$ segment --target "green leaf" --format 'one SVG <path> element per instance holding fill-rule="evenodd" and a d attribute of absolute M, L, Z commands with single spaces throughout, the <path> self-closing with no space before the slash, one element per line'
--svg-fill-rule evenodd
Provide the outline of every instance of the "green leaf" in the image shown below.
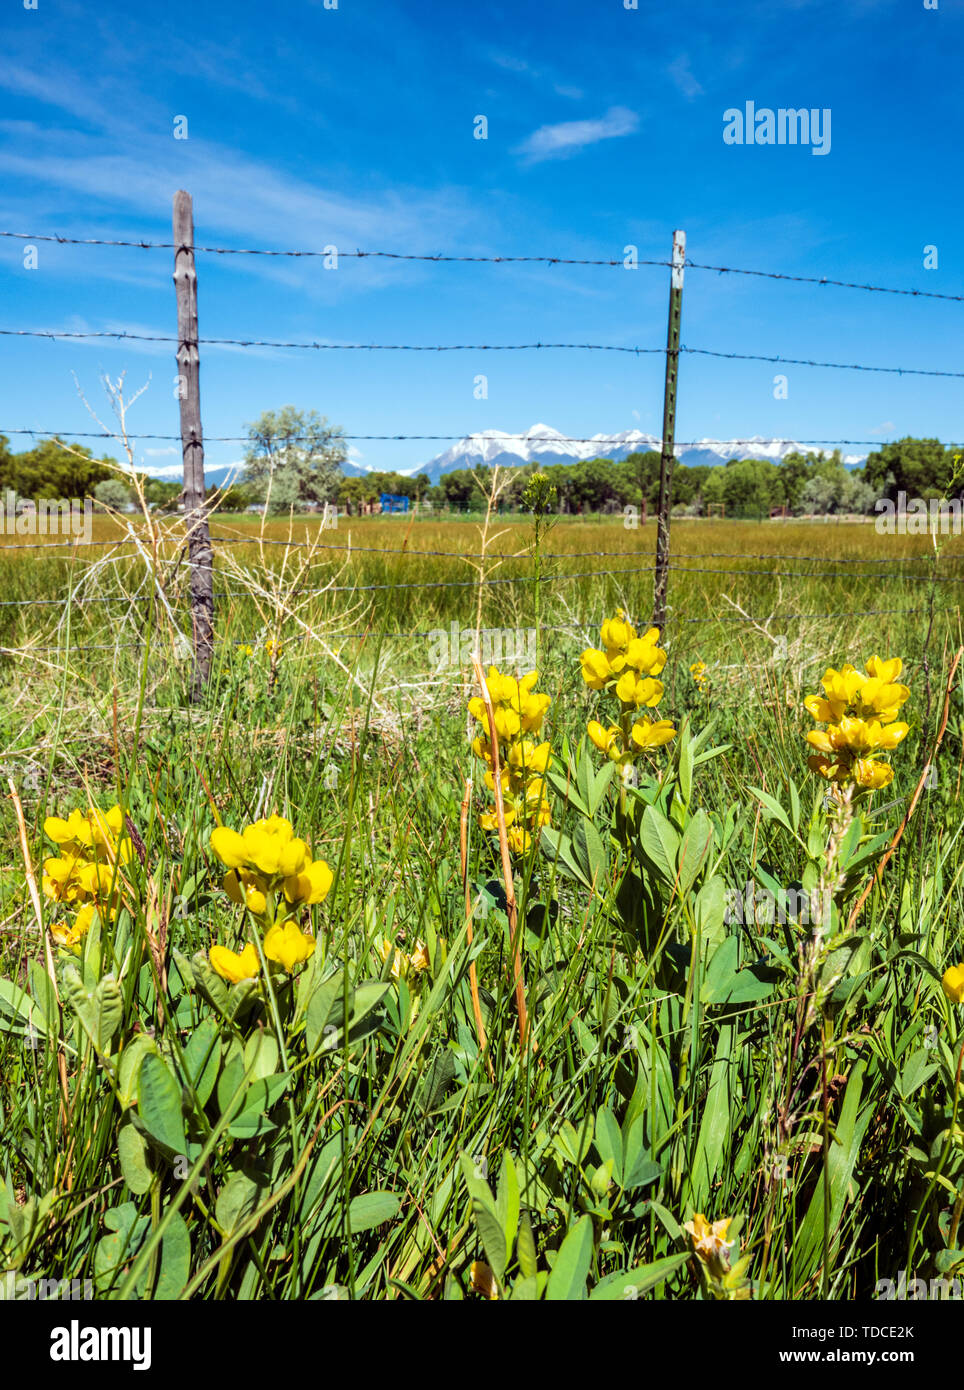
<path fill-rule="evenodd" d="M 714 843 L 715 832 L 713 824 L 706 812 L 701 809 L 692 816 L 685 830 L 679 852 L 679 882 L 681 894 L 687 894 L 693 885 Z"/>
<path fill-rule="evenodd" d="M 593 1128 L 591 1124 L 585 1125 L 581 1123 L 578 1130 L 570 1121 L 563 1121 L 553 1140 L 554 1147 L 564 1159 L 579 1166 L 586 1156 L 593 1139 Z"/>
<path fill-rule="evenodd" d="M 662 1171 L 659 1163 L 640 1151 L 631 1167 L 627 1165 L 623 1186 L 628 1191 L 647 1186 L 658 1180 Z"/>
<path fill-rule="evenodd" d="M 476 1175 L 475 1163 L 469 1155 L 461 1154 L 461 1163 L 472 1206 L 473 1214 L 486 1257 L 486 1259 L 500 1283 L 504 1276 L 508 1253 L 503 1225 L 496 1210 L 488 1184 Z"/>
<path fill-rule="evenodd" d="M 793 833 L 792 825 L 781 805 L 771 794 L 761 789 L 751 786 L 749 790 L 761 803 L 771 819 L 775 819 L 788 830 Z"/>
<path fill-rule="evenodd" d="M 110 1232 L 98 1241 L 94 1250 L 94 1281 L 96 1291 L 102 1295 L 108 1293 L 115 1279 L 127 1266 L 141 1245 L 151 1219 L 146 1216 L 138 1218 L 135 1205 L 130 1201 L 104 1213 L 104 1222 Z"/>
<path fill-rule="evenodd" d="M 872 1098 L 861 1110 L 860 1103 L 866 1066 L 865 1061 L 859 1061 L 851 1068 L 826 1167 L 829 1171 L 831 1200 L 828 1236 L 832 1259 L 839 1241 L 841 1220 L 864 1133 L 877 1107 L 877 1100 Z M 824 1173 L 822 1165 L 813 1196 L 794 1243 L 793 1256 L 797 1289 L 802 1288 L 807 1279 L 817 1268 L 822 1258 L 824 1222 Z"/>
<path fill-rule="evenodd" d="M 695 905 L 696 917 L 700 930 L 703 958 L 707 960 L 719 946 L 726 935 L 726 887 L 724 879 L 719 875 L 714 875 L 704 882 L 697 896 Z"/>
<path fill-rule="evenodd" d="M 593 1230 L 591 1217 L 584 1214 L 567 1234 L 558 1252 L 547 1282 L 546 1301 L 570 1301 L 581 1300 L 586 1297 L 586 1284 L 593 1254 Z"/>
<path fill-rule="evenodd" d="M 538 1269 L 538 1258 L 530 1218 L 528 1212 L 524 1212 L 521 1216 L 518 1233 L 517 1247 L 516 1251 L 519 1265 L 523 1277 L 527 1279 L 535 1279 Z"/>
<path fill-rule="evenodd" d="M 688 734 L 688 730 L 685 726 L 680 729 L 679 758 L 678 762 L 679 770 L 679 785 L 684 803 L 688 806 L 692 799 L 694 765 L 693 760 L 693 743 Z"/>
<path fill-rule="evenodd" d="M 108 1052 L 111 1040 L 123 1021 L 123 998 L 119 983 L 112 974 L 102 977 L 90 993 L 86 990 L 75 967 L 69 965 L 63 975 L 64 994 L 79 1022 L 97 1052 L 101 1054 Z"/>
<path fill-rule="evenodd" d="M 150 1053 L 157 1055 L 157 1046 L 152 1037 L 144 1033 L 138 1033 L 126 1043 L 119 1055 L 118 1070 L 118 1089 L 121 1103 L 126 1109 L 137 1104 L 139 1089 L 139 1073 L 144 1056 Z"/>
<path fill-rule="evenodd" d="M 291 1079 L 291 1072 L 286 1072 L 255 1081 L 245 1090 L 241 1109 L 228 1126 L 228 1133 L 234 1137 L 251 1138 L 269 1131 L 275 1127 L 268 1117 L 267 1112 L 287 1087 Z"/>
<path fill-rule="evenodd" d="M 438 1104 L 447 1089 L 454 1082 L 456 1074 L 455 1054 L 451 1049 L 447 1048 L 435 1054 L 426 1070 L 421 1092 L 420 1103 L 423 1111 L 426 1115 Z"/>
<path fill-rule="evenodd" d="M 704 1103 L 697 1142 L 689 1168 L 689 1203 L 698 1210 L 702 1210 L 723 1164 L 731 1131 L 731 1110 L 735 1080 L 733 1073 L 734 1024 L 720 1026 L 715 1058 Z"/>
<path fill-rule="evenodd" d="M 43 1020 L 43 1028 L 49 1038 L 55 1039 L 57 1027 L 57 1007 L 54 988 L 49 975 L 39 961 L 30 961 L 28 968 L 33 1003 Z M 37 1027 L 41 1026 L 40 1019 L 36 1019 Z"/>
<path fill-rule="evenodd" d="M 605 1278 L 591 1290 L 589 1297 L 591 1301 L 633 1300 L 661 1283 L 674 1272 L 685 1264 L 690 1257 L 688 1252 L 667 1256 L 650 1263 Z"/>
<path fill-rule="evenodd" d="M 496 1214 L 502 1225 L 507 1253 L 511 1252 L 518 1228 L 520 1211 L 520 1193 L 518 1177 L 514 1161 L 510 1153 L 506 1151 L 503 1155 L 503 1160 L 498 1183 L 495 1208 Z"/>
<path fill-rule="evenodd" d="M 45 1027 L 43 1020 L 37 1007 L 26 991 L 11 981 L 0 977 L 0 1029 L 18 1034 L 28 1031 L 31 1026 L 39 1030 Z"/>
<path fill-rule="evenodd" d="M 245 1072 L 253 1082 L 267 1078 L 276 1072 L 279 1059 L 279 1049 L 277 1041 L 273 1034 L 260 1030 L 248 1037 L 244 1048 L 243 1061 Z"/>
<path fill-rule="evenodd" d="M 552 827 L 547 826 L 542 829 L 539 839 L 540 848 L 552 865 L 565 876 L 575 879 L 588 888 L 592 881 L 585 876 L 576 855 L 572 839 Z"/>
<path fill-rule="evenodd" d="M 605 1107 L 597 1111 L 595 1122 L 595 1146 L 604 1163 L 608 1160 L 612 1160 L 614 1180 L 621 1186 L 623 1177 L 623 1144 L 619 1126 L 611 1110 Z"/>
<path fill-rule="evenodd" d="M 161 1240 L 158 1273 L 152 1296 L 155 1301 L 172 1301 L 178 1298 L 190 1276 L 191 1258 L 191 1245 L 188 1227 L 180 1212 L 176 1212 L 170 1218 Z M 143 1280 L 138 1282 L 138 1292 L 146 1291 L 148 1269 L 145 1269 Z"/>
<path fill-rule="evenodd" d="M 149 1190 L 154 1177 L 155 1171 L 150 1159 L 150 1152 L 147 1142 L 128 1115 L 121 1123 L 118 1132 L 118 1155 L 122 1173 L 125 1181 L 132 1192 L 141 1196 Z"/>
<path fill-rule="evenodd" d="M 680 844 L 680 838 L 672 823 L 653 806 L 646 806 L 643 812 L 640 829 L 640 843 L 645 853 L 669 886 L 674 886 L 676 881 L 676 869 Z"/>
<path fill-rule="evenodd" d="M 215 1218 L 224 1235 L 229 1237 L 256 1208 L 267 1184 L 264 1174 L 253 1170 L 237 1169 L 232 1171 L 218 1195 L 215 1206 Z"/>
<path fill-rule="evenodd" d="M 602 895 L 608 878 L 608 857 L 600 836 L 591 820 L 582 817 L 576 825 L 572 842 L 572 851 L 580 870 L 584 882 Z"/>
<path fill-rule="evenodd" d="M 196 1027 L 183 1050 L 188 1082 L 196 1094 L 200 1105 L 205 1105 L 213 1092 L 221 1061 L 221 1054 L 219 1042 L 220 1030 L 216 1019 L 209 1015 Z"/>
<path fill-rule="evenodd" d="M 737 970 L 738 942 L 737 937 L 726 937 L 711 959 L 701 988 L 701 1001 L 704 1006 L 723 1004 L 733 1005 L 752 1002 L 768 996 L 775 987 L 774 982 L 762 978 L 758 972 L 762 968 L 754 964 Z"/>
<path fill-rule="evenodd" d="M 199 951 L 191 958 L 190 971 L 197 989 L 206 1000 L 224 1017 L 230 1019 L 231 1015 L 231 1003 L 228 985 L 211 966 L 207 952 Z"/>
<path fill-rule="evenodd" d="M 314 1052 L 319 1040 L 324 1040 L 324 1029 L 330 1024 L 335 1032 L 342 1019 L 343 991 L 343 971 L 339 970 L 316 987 L 309 1001 L 306 1016 L 305 1042 L 309 1052 Z M 347 1004 L 351 1010 L 351 995 Z"/>
<path fill-rule="evenodd" d="M 138 1112 L 152 1142 L 169 1158 L 186 1153 L 186 1142 L 181 1105 L 181 1089 L 168 1066 L 158 1055 L 145 1054 L 140 1067 Z"/>
<path fill-rule="evenodd" d="M 788 781 L 788 785 L 791 807 L 791 816 L 792 828 L 795 833 L 799 831 L 800 811 L 800 799 L 798 790 L 794 781 L 791 777 Z"/>
<path fill-rule="evenodd" d="M 353 1198 L 349 1205 L 349 1218 L 350 1228 L 353 1233 L 371 1229 L 393 1219 L 399 1212 L 401 1204 L 396 1194 L 389 1191 L 373 1191 Z"/>

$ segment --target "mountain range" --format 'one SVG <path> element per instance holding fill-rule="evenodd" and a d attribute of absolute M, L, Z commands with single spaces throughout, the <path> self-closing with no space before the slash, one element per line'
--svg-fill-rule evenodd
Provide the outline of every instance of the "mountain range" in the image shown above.
<path fill-rule="evenodd" d="M 584 440 L 572 440 L 550 426 L 538 422 L 522 435 L 493 430 L 468 435 L 426 463 L 404 471 L 412 476 L 423 472 L 435 483 L 445 474 L 457 469 L 486 465 L 515 466 L 531 462 L 548 465 L 569 463 L 600 457 L 620 461 L 633 452 L 661 451 L 661 440 L 636 428 L 612 435 L 596 434 Z M 779 461 L 793 452 L 807 453 L 807 448 L 793 441 L 754 436 L 743 440 L 716 441 L 704 439 L 676 450 L 677 461 L 685 466 L 715 466 L 735 457 Z M 854 466 L 863 462 L 865 455 L 848 455 L 843 459 L 847 465 Z"/>
<path fill-rule="evenodd" d="M 444 475 L 458 469 L 495 465 L 513 467 L 533 462 L 549 466 L 600 457 L 620 461 L 633 452 L 661 451 L 661 440 L 636 428 L 615 434 L 597 434 L 582 440 L 573 440 L 548 425 L 539 422 L 521 435 L 491 429 L 465 436 L 427 462 L 400 471 L 406 476 L 427 475 L 434 484 Z M 740 440 L 717 441 L 706 438 L 676 449 L 677 461 L 684 466 L 715 466 L 735 457 L 779 461 L 791 453 L 813 451 L 793 441 L 755 436 Z M 244 465 L 240 462 L 204 470 L 207 486 L 221 486 L 237 478 Z M 183 477 L 181 463 L 162 467 L 141 466 L 143 471 L 158 479 L 178 481 Z M 383 464 L 370 467 L 347 460 L 340 469 L 345 476 L 358 477 L 372 471 L 389 471 Z M 862 463 L 867 455 L 844 455 L 844 463 L 852 468 Z"/>

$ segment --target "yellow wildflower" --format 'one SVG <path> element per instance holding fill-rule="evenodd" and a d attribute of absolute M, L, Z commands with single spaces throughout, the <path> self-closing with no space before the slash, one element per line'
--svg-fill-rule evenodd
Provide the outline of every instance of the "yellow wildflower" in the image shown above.
<path fill-rule="evenodd" d="M 669 742 L 675 737 L 677 732 L 671 720 L 665 719 L 653 720 L 645 715 L 642 720 L 635 722 L 631 730 L 631 737 L 634 743 L 643 749 L 661 746 Z"/>
<path fill-rule="evenodd" d="M 75 953 L 79 952 L 80 944 L 90 929 L 97 910 L 93 904 L 85 904 L 78 911 L 72 924 L 56 923 L 51 926 L 50 930 L 53 940 L 62 947 Z"/>
<path fill-rule="evenodd" d="M 959 1004 L 964 1002 L 964 963 L 949 968 L 945 973 L 942 979 L 943 991 L 950 1002 Z"/>
<path fill-rule="evenodd" d="M 732 1219 L 728 1217 L 711 1224 L 701 1213 L 696 1213 L 691 1221 L 684 1223 L 683 1228 L 690 1234 L 693 1244 L 694 1252 L 713 1278 L 719 1279 L 730 1270 L 729 1252 L 732 1242 L 728 1242 L 726 1238 Z"/>
<path fill-rule="evenodd" d="M 582 668 L 583 679 L 590 688 L 596 690 L 602 690 L 613 675 L 612 668 L 605 653 L 591 648 L 584 651 L 580 659 Z"/>
<path fill-rule="evenodd" d="M 239 954 L 217 943 L 209 949 L 209 959 L 212 967 L 221 977 L 234 984 L 256 977 L 260 972 L 261 966 L 257 950 L 253 944 L 247 943 Z"/>
<path fill-rule="evenodd" d="M 302 932 L 295 922 L 289 919 L 283 923 L 276 923 L 270 927 L 264 938 L 263 949 L 266 958 L 281 965 L 287 973 L 292 973 L 296 967 L 306 961 L 314 952 L 316 945 L 314 938 Z"/>

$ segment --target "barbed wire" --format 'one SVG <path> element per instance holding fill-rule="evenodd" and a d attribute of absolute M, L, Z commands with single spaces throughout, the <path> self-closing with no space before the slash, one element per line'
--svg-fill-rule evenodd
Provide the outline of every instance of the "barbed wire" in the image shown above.
<path fill-rule="evenodd" d="M 630 574 L 652 573 L 656 566 L 647 564 L 616 569 L 588 570 L 555 575 L 551 574 L 502 576 L 478 575 L 466 580 L 427 580 L 362 584 L 328 585 L 312 588 L 291 588 L 289 601 L 332 594 L 413 590 L 431 590 L 511 585 L 539 584 L 544 585 L 585 580 L 604 580 Z M 730 570 L 682 565 L 670 562 L 669 569 L 678 574 L 697 574 L 728 579 L 732 577 L 797 579 L 802 580 L 853 578 L 860 580 L 896 579 L 907 582 L 928 584 L 964 582 L 963 577 L 896 574 L 885 571 L 851 576 L 840 570 L 817 573 L 769 570 Z M 86 595 L 73 593 L 61 598 L 32 598 L 0 600 L 0 609 L 102 605 L 131 605 L 155 602 L 156 595 Z M 214 591 L 214 599 L 257 599 L 258 595 L 247 589 L 224 589 Z M 861 610 L 865 612 L 929 611 L 930 610 Z M 208 566 L 192 566 L 196 569 L 213 570 Z M 501 557 L 522 560 L 528 557 Z"/>
<path fill-rule="evenodd" d="M 933 609 L 929 606 L 912 608 L 861 610 L 848 609 L 840 612 L 772 614 L 765 618 L 748 616 L 710 615 L 698 618 L 674 618 L 671 613 L 669 620 L 690 624 L 702 624 L 720 622 L 730 622 L 749 623 L 760 626 L 772 621 L 787 622 L 795 621 L 840 619 L 864 616 L 878 616 L 904 614 L 961 612 L 959 607 L 955 606 Z"/>
<path fill-rule="evenodd" d="M 104 340 L 153 342 L 184 345 L 189 347 L 216 346 L 251 347 L 316 351 L 408 352 L 418 353 L 475 352 L 568 351 L 604 352 L 632 355 L 661 355 L 667 353 L 665 348 L 592 343 L 446 344 L 326 343 L 315 341 L 294 341 L 205 337 L 194 340 L 181 339 L 176 336 L 134 333 L 120 330 L 35 330 L 0 328 L 0 336 L 23 336 L 56 340 Z M 681 343 L 679 353 L 707 356 L 719 359 L 753 361 L 827 369 L 958 379 L 964 378 L 964 372 L 943 370 L 831 362 L 774 355 L 729 352 L 692 347 Z"/>
<path fill-rule="evenodd" d="M 550 436 L 508 432 L 494 433 L 472 431 L 462 434 L 338 434 L 337 439 L 352 442 L 459 442 L 467 439 L 484 443 L 506 443 L 510 441 L 528 443 L 626 444 L 626 432 L 614 435 L 574 436 L 555 433 Z M 109 431 L 46 430 L 22 427 L 0 427 L 0 435 L 42 436 L 52 440 L 65 437 L 120 441 L 120 437 Z M 779 445 L 791 444 L 811 446 L 856 447 L 868 446 L 879 449 L 900 440 L 796 439 L 777 437 L 764 442 Z M 727 439 L 704 438 L 674 441 L 674 451 L 689 448 L 720 446 L 759 446 L 759 436 Z M 127 432 L 127 439 L 133 442 L 144 440 L 183 443 L 182 434 L 136 433 Z M 205 434 L 202 443 L 252 443 L 251 435 L 235 436 L 221 436 Z M 285 446 L 318 443 L 308 436 L 293 435 L 285 439 Z M 953 441 L 941 446 L 947 449 L 964 447 Z M 662 442 L 653 436 L 648 436 L 654 446 L 660 446 Z M 380 469 L 373 472 L 395 472 L 390 469 Z M 770 461 L 765 455 L 758 461 Z M 660 452 L 659 447 L 647 452 Z"/>
<path fill-rule="evenodd" d="M 357 545 L 351 541 L 340 543 L 320 543 L 310 539 L 277 539 L 258 536 L 244 537 L 211 536 L 212 545 L 269 547 L 343 553 L 349 559 L 353 554 L 453 559 L 475 566 L 486 563 L 525 562 L 534 559 L 533 554 L 522 552 L 509 553 L 493 551 L 480 555 L 471 552 L 401 547 Z M 736 575 L 815 579 L 845 577 L 837 572 L 815 572 L 808 570 L 787 570 L 704 568 L 683 565 L 679 561 L 721 559 L 747 559 L 746 552 L 712 552 L 680 552 L 668 567 L 683 572 L 727 576 Z M 887 557 L 830 557 L 822 555 L 765 553 L 753 557 L 762 561 L 798 562 L 802 564 L 906 566 L 916 564 L 934 565 L 930 555 Z M 0 558 L 8 551 L 143 546 L 147 541 L 122 538 L 115 541 L 72 540 L 0 544 Z M 616 550 L 540 551 L 541 559 L 546 561 L 609 558 L 634 558 L 636 551 Z M 933 576 L 926 574 L 900 574 L 884 569 L 851 577 L 859 580 L 896 578 L 928 582 Z M 183 549 L 187 543 L 187 536 L 158 537 L 158 544 Z M 941 562 L 964 562 L 963 552 L 942 555 Z M 587 575 L 603 575 L 622 571 L 590 570 Z M 936 582 L 961 582 L 957 576 L 951 576 Z"/>
<path fill-rule="evenodd" d="M 928 607 L 862 610 L 849 609 L 842 612 L 771 614 L 766 617 L 709 615 L 695 618 L 677 618 L 670 612 L 666 626 L 671 627 L 672 623 L 697 624 L 732 622 L 760 626 L 774 622 L 838 620 L 869 616 L 885 616 L 923 613 L 960 613 L 960 607 L 932 608 Z M 417 631 L 383 631 L 370 628 L 341 633 L 299 634 L 281 639 L 283 647 L 313 640 L 325 643 L 363 639 L 396 640 L 410 642 L 413 638 L 434 637 L 449 631 L 444 625 L 429 630 Z M 17 648 L 0 645 L 0 656 L 28 656 L 42 652 L 54 652 L 66 655 L 79 651 L 117 651 L 143 648 L 148 638 L 122 643 L 39 645 Z M 580 631 L 599 626 L 602 620 L 597 619 L 559 624 L 542 624 L 541 631 Z M 242 648 L 261 644 L 265 639 L 259 637 L 244 641 L 229 639 L 217 640 L 214 645 L 220 648 Z M 467 627 L 459 631 L 473 631 L 475 627 Z M 481 632 L 491 630 L 482 626 Z"/>
<path fill-rule="evenodd" d="M 407 253 L 377 250 L 341 250 L 331 245 L 320 250 L 228 247 L 128 239 L 78 238 L 56 234 L 22 233 L 0 230 L 0 237 L 68 245 L 121 247 L 145 250 L 187 250 L 197 254 L 257 256 L 297 258 L 330 258 L 333 251 L 338 259 L 379 259 L 431 263 L 509 264 L 516 263 L 626 268 L 639 266 L 673 268 L 673 260 L 622 256 L 591 258 L 538 254 L 460 255 L 441 253 Z M 864 282 L 853 282 L 825 276 L 811 276 L 698 262 L 684 257 L 682 267 L 720 274 L 738 275 L 807 284 L 954 302 L 964 302 L 964 296 L 928 290 L 887 287 Z"/>

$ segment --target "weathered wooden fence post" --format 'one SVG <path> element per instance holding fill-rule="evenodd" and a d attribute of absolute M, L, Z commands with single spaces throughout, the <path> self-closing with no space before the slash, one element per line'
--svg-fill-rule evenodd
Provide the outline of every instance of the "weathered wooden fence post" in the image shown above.
<path fill-rule="evenodd" d="M 657 524 L 657 533 L 652 624 L 662 629 L 665 623 L 670 539 L 670 514 L 672 502 L 672 473 L 675 460 L 674 447 L 682 295 L 686 238 L 684 230 L 674 231 L 665 373 L 664 404 Z"/>
<path fill-rule="evenodd" d="M 179 189 L 173 197 L 173 237 L 175 252 L 174 279 L 177 303 L 177 337 L 178 390 L 183 461 L 184 501 L 187 530 L 194 654 L 192 699 L 197 702 L 209 677 L 213 655 L 214 606 L 213 601 L 213 555 L 205 496 L 204 457 L 200 405 L 197 288 L 197 279 L 194 256 L 194 232 L 192 198 L 187 192 Z"/>

